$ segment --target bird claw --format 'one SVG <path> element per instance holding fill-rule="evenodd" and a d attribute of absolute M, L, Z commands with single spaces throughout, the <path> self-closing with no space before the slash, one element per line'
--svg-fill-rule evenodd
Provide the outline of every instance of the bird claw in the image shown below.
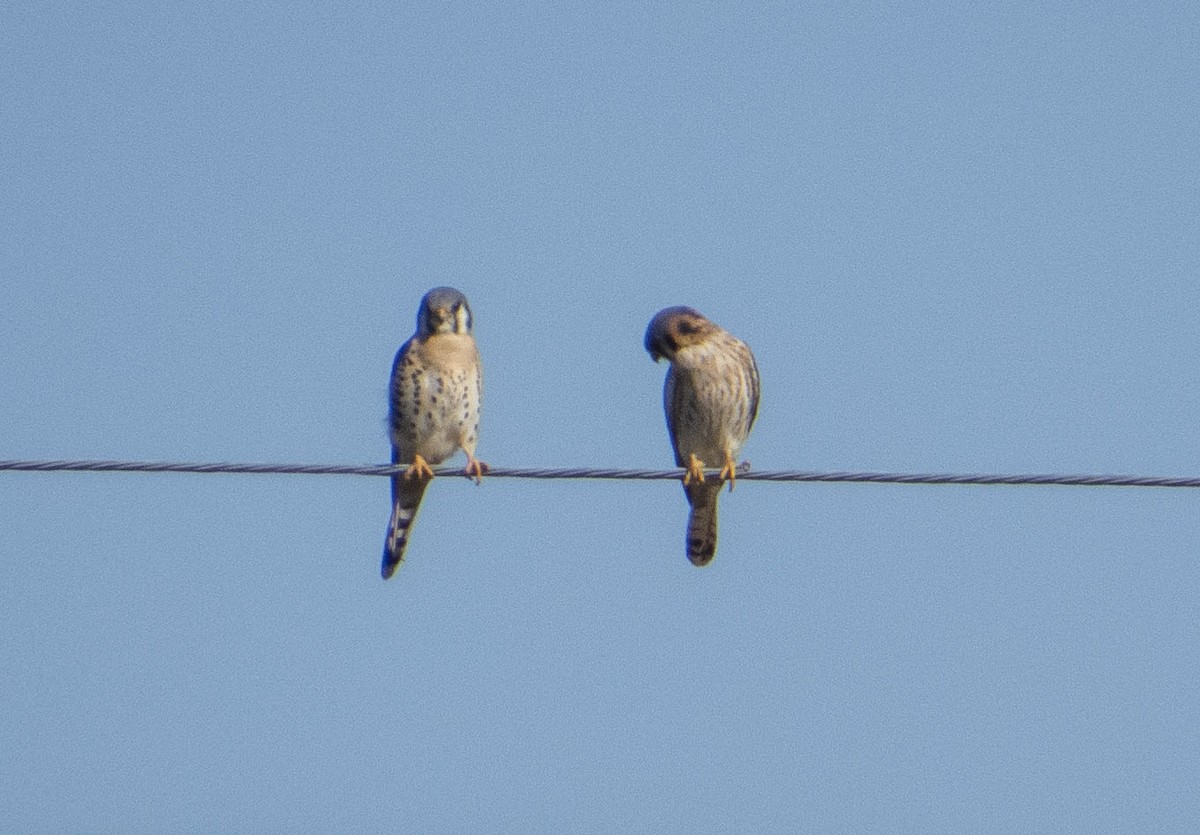
<path fill-rule="evenodd" d="M 718 477 L 723 480 L 727 480 L 729 484 L 729 492 L 733 491 L 736 479 L 736 475 L 738 468 L 732 456 L 727 454 L 724 465 L 720 472 Z"/>
<path fill-rule="evenodd" d="M 428 462 L 419 454 L 414 456 L 414 460 L 404 472 L 403 477 L 407 480 L 415 478 L 428 480 L 434 478 L 434 473 Z"/>
<path fill-rule="evenodd" d="M 683 478 L 683 482 L 684 486 L 688 486 L 693 482 L 702 483 L 705 481 L 704 468 L 704 464 L 695 454 L 691 454 L 690 459 Z"/>
<path fill-rule="evenodd" d="M 490 468 L 487 464 L 472 456 L 468 456 L 468 462 L 463 472 L 465 476 L 473 480 L 477 484 L 481 483 L 482 477 Z"/>

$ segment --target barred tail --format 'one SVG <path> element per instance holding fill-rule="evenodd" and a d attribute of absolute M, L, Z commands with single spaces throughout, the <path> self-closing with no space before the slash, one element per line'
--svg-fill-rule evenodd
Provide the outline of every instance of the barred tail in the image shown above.
<path fill-rule="evenodd" d="M 689 516 L 686 538 L 686 553 L 693 565 L 700 567 L 708 565 L 714 559 L 717 543 L 717 501 L 722 486 L 720 482 L 712 483 L 706 482 L 686 486 L 685 490 L 691 508 Z"/>
<path fill-rule="evenodd" d="M 422 497 L 428 483 L 425 479 L 414 479 L 392 478 L 393 506 L 383 552 L 381 571 L 383 579 L 389 579 L 399 567 L 404 558 L 404 554 L 412 524 L 416 517 Z"/>

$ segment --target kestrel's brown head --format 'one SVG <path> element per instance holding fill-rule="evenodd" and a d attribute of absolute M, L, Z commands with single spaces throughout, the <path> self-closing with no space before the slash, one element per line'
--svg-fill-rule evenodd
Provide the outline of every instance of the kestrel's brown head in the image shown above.
<path fill-rule="evenodd" d="M 677 352 L 682 348 L 701 343 L 720 329 L 696 310 L 685 306 L 677 306 L 663 309 L 654 316 L 647 328 L 643 345 L 655 362 L 665 358 L 672 362 Z"/>

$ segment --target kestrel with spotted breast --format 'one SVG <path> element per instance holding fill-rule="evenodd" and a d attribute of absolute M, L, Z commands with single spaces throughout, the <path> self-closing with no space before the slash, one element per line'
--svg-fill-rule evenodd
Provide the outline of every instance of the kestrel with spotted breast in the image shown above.
<path fill-rule="evenodd" d="M 474 456 L 478 438 L 482 388 L 481 362 L 472 331 L 472 313 L 465 295 L 453 288 L 439 287 L 431 290 L 421 299 L 415 334 L 397 351 L 391 372 L 389 420 L 393 465 L 407 465 L 406 471 L 391 478 L 392 508 L 380 571 L 384 579 L 390 578 L 402 562 L 408 537 L 423 495 L 433 475 L 432 466 L 442 463 L 461 449 L 468 459 L 464 474 L 479 482 L 487 467 Z"/>
<path fill-rule="evenodd" d="M 717 500 L 724 480 L 733 489 L 737 468 L 736 459 L 756 419 L 760 394 L 759 372 L 749 346 L 693 309 L 683 306 L 666 308 L 655 315 L 649 324 L 644 341 L 645 348 L 656 362 L 665 358 L 670 364 L 664 387 L 664 410 L 677 465 L 686 469 L 683 485 L 690 507 L 686 539 L 686 555 L 695 566 L 709 565 L 715 554 L 717 542 Z M 716 479 L 705 479 L 704 466 L 722 467 Z"/>

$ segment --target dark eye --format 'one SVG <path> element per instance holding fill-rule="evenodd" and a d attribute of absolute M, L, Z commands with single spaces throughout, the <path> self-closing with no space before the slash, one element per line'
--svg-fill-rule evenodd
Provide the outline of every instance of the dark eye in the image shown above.
<path fill-rule="evenodd" d="M 698 329 L 694 323 L 686 320 L 681 322 L 678 327 L 679 332 L 684 335 L 688 335 L 696 333 Z"/>

